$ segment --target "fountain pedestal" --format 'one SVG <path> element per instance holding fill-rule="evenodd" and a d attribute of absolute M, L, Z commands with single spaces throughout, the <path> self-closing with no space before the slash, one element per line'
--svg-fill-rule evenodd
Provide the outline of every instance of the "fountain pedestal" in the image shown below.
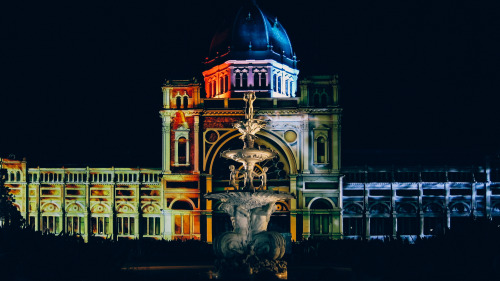
<path fill-rule="evenodd" d="M 285 251 L 286 241 L 280 233 L 269 231 L 267 229 L 271 214 L 275 211 L 275 203 L 280 200 L 292 199 L 293 195 L 287 193 L 268 191 L 248 192 L 250 191 L 234 191 L 230 192 L 212 193 L 205 195 L 205 198 L 222 202 L 219 209 L 224 211 L 230 215 L 231 220 L 233 227 L 233 231 L 223 233 L 216 237 L 214 241 L 214 251 L 218 259 L 216 263 L 216 271 L 222 276 L 228 277 L 245 276 L 264 273 L 281 274 L 286 273 L 286 262 L 278 260 L 283 257 Z"/>

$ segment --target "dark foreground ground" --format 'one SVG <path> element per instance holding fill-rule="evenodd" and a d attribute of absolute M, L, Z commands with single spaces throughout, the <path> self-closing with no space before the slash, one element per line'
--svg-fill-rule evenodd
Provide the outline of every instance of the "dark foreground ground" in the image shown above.
<path fill-rule="evenodd" d="M 336 240 L 309 240 L 297 242 L 292 245 L 292 251 L 284 257 L 288 263 L 288 280 L 350 280 L 354 281 L 375 280 L 419 280 L 496 280 L 500 273 L 500 229 L 488 220 L 472 220 L 462 228 L 449 230 L 445 235 L 425 240 L 418 240 L 412 245 L 399 239 L 388 239 L 384 241 Z M 116 241 L 92 239 L 86 244 L 80 237 L 46 235 L 26 229 L 20 230 L 0 229 L 0 280 L 18 280 L 29 281 L 48 280 L 52 281 L 67 280 L 77 281 L 122 280 L 149 280 L 153 281 L 174 280 L 209 280 L 214 278 L 213 272 L 214 256 L 210 245 L 200 241 L 153 241 L 144 239 L 131 241 Z M 250 280 L 272 280 L 271 276 L 259 276 Z"/>

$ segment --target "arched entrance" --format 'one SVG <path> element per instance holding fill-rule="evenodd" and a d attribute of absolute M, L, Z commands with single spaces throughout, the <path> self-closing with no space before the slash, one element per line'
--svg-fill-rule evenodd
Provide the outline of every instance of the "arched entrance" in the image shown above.
<path fill-rule="evenodd" d="M 262 149 L 270 149 L 277 152 L 277 157 L 258 163 L 255 168 L 257 175 L 261 174 L 263 169 L 267 167 L 267 189 L 272 190 L 286 192 L 290 192 L 290 179 L 289 174 L 297 174 L 296 161 L 289 147 L 277 136 L 269 132 L 263 131 L 258 137 L 255 142 L 255 147 Z M 230 174 L 229 166 L 234 165 L 236 169 L 242 169 L 242 164 L 219 156 L 220 152 L 228 150 L 239 149 L 243 148 L 243 142 L 238 138 L 241 134 L 236 131 L 226 134 L 214 143 L 205 162 L 207 172 L 212 175 L 210 184 L 212 188 L 212 192 L 220 192 L 234 189 L 229 182 Z M 290 202 L 279 202 L 277 205 L 277 212 L 274 213 L 269 224 L 268 230 L 276 231 L 282 233 L 290 233 Z M 212 227 L 213 237 L 222 232 L 232 230 L 229 217 L 217 210 L 217 202 L 214 202 L 213 208 Z M 254 185 L 258 187 L 261 183 L 258 175 L 254 180 Z"/>

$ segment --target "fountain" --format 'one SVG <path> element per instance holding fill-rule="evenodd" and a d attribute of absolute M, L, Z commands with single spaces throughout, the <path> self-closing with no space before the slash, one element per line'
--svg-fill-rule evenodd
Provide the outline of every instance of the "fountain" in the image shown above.
<path fill-rule="evenodd" d="M 277 156 L 276 152 L 269 149 L 254 148 L 256 133 L 266 126 L 265 120 L 254 119 L 253 103 L 256 98 L 254 92 L 249 92 L 244 95 L 245 105 L 245 119 L 234 124 L 235 128 L 243 135 L 239 138 L 245 143 L 242 149 L 228 150 L 221 153 L 222 157 L 236 161 L 242 165 L 241 171 L 230 165 L 230 185 L 235 189 L 230 191 L 209 193 L 205 194 L 205 198 L 221 202 L 219 209 L 229 214 L 234 231 L 224 232 L 215 238 L 213 246 L 217 259 L 215 264 L 217 275 L 222 278 L 243 278 L 258 274 L 271 274 L 281 277 L 286 276 L 286 262 L 280 260 L 284 255 L 286 242 L 281 234 L 273 231 L 266 231 L 271 215 L 275 210 L 275 203 L 279 200 L 285 200 L 294 198 L 294 194 L 272 191 L 267 188 L 267 167 L 263 168 L 259 176 L 261 184 L 257 187 L 254 186 L 254 179 L 257 174 L 254 170 L 256 164 Z M 239 178 L 243 178 L 243 188 L 239 188 Z"/>

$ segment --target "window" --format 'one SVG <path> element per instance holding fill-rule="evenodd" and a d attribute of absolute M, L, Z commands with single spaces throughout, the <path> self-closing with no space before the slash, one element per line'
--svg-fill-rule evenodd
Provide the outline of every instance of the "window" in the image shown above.
<path fill-rule="evenodd" d="M 273 74 L 273 90 L 276 91 L 277 91 L 277 75 L 275 74 Z"/>
<path fill-rule="evenodd" d="M 178 96 L 176 98 L 176 107 L 177 109 L 181 109 L 181 98 L 182 97 Z"/>
<path fill-rule="evenodd" d="M 67 224 L 66 232 L 70 234 L 84 234 L 85 232 L 84 218 L 83 217 L 73 216 L 69 216 L 66 218 Z"/>
<path fill-rule="evenodd" d="M 264 72 L 263 71 L 260 75 L 260 86 L 261 88 L 265 88 L 267 85 L 266 73 Z"/>
<path fill-rule="evenodd" d="M 327 95 L 325 94 L 324 93 L 321 97 L 321 106 L 324 107 L 327 105 Z"/>
<path fill-rule="evenodd" d="M 174 219 L 175 223 L 175 227 L 174 232 L 177 235 L 189 235 L 191 230 L 190 225 L 190 215 L 188 214 L 177 214 Z"/>
<path fill-rule="evenodd" d="M 288 80 L 289 79 L 285 80 L 285 93 L 288 97 L 289 93 L 289 89 L 288 85 L 289 87 Z"/>
<path fill-rule="evenodd" d="M 315 235 L 323 234 L 327 234 L 331 231 L 330 230 L 331 215 L 323 214 L 317 215 L 319 214 L 315 215 L 311 215 L 311 228 L 312 234 L 317 234 Z"/>
<path fill-rule="evenodd" d="M 290 87 L 289 85 L 290 91 L 290 95 L 293 96 L 291 95 L 295 96 L 293 90 L 293 82 L 291 79 L 290 83 Z"/>
<path fill-rule="evenodd" d="M 91 226 L 92 232 L 93 234 L 104 235 L 111 234 L 109 230 L 109 217 L 92 217 L 91 220 Z"/>
<path fill-rule="evenodd" d="M 43 233 L 55 233 L 55 234 L 59 232 L 59 220 L 60 218 L 56 216 L 42 216 L 42 226 L 41 228 Z"/>
<path fill-rule="evenodd" d="M 235 88 L 240 88 L 241 86 L 241 73 L 237 72 L 235 76 Z"/>
<path fill-rule="evenodd" d="M 313 235 L 322 235 L 329 234 L 331 230 L 332 220 L 332 216 L 327 213 L 325 215 L 324 210 L 328 210 L 333 208 L 330 202 L 324 199 L 316 199 L 311 203 L 310 210 L 322 210 L 320 214 L 313 212 L 311 216 L 311 231 Z"/>
<path fill-rule="evenodd" d="M 255 88 L 259 88 L 260 87 L 260 83 L 259 83 L 260 81 L 259 76 L 260 78 L 260 73 L 258 72 L 254 72 L 253 76 L 254 78 L 254 86 Z"/>
<path fill-rule="evenodd" d="M 359 236 L 363 235 L 363 218 L 344 218 L 343 221 L 343 234 L 346 236 Z"/>
<path fill-rule="evenodd" d="M 243 74 L 242 72 L 242 87 L 247 87 L 248 85 L 248 75 L 245 71 Z"/>
<path fill-rule="evenodd" d="M 188 108 L 188 97 L 186 94 L 183 98 L 183 107 L 184 109 Z"/>
<path fill-rule="evenodd" d="M 316 93 L 313 97 L 313 104 L 315 107 L 319 107 L 319 95 L 317 94 Z"/>
<path fill-rule="evenodd" d="M 444 226 L 444 219 L 441 217 L 425 217 L 424 220 L 424 235 L 438 235 L 443 234 Z"/>
<path fill-rule="evenodd" d="M 223 88 L 224 84 L 223 77 L 220 77 L 219 80 L 219 92 L 220 94 L 224 93 L 224 89 Z"/>
<path fill-rule="evenodd" d="M 228 84 L 229 86 L 228 81 L 228 75 L 227 75 L 225 76 L 224 77 L 224 92 L 227 92 L 229 89 Z"/>
<path fill-rule="evenodd" d="M 142 233 L 145 235 L 160 235 L 160 217 L 144 217 L 142 223 Z"/>
<path fill-rule="evenodd" d="M 181 164 L 185 164 L 186 162 L 186 158 L 187 154 L 186 152 L 187 146 L 186 148 L 187 142 L 186 138 L 182 137 L 178 139 L 178 163 Z"/>
<path fill-rule="evenodd" d="M 277 92 L 280 93 L 281 93 L 282 87 L 282 77 L 280 76 L 278 76 L 278 79 L 277 84 L 278 88 Z"/>
<path fill-rule="evenodd" d="M 397 219 L 397 233 L 400 235 L 418 235 L 419 233 L 419 223 L 418 218 L 414 217 L 400 217 L 398 218 Z"/>
<path fill-rule="evenodd" d="M 216 88 L 216 80 L 215 80 L 211 82 L 212 86 L 212 90 L 211 93 L 212 91 L 212 96 L 216 96 L 217 95 Z"/>
<path fill-rule="evenodd" d="M 33 230 L 35 230 L 36 220 L 35 216 L 29 216 L 29 227 Z"/>
<path fill-rule="evenodd" d="M 377 235 L 381 236 L 382 235 L 386 236 L 388 235 L 392 235 L 392 219 L 388 217 L 384 217 L 382 218 L 370 218 L 370 235 Z"/>
<path fill-rule="evenodd" d="M 326 129 L 315 129 L 314 131 L 315 135 L 314 148 L 315 152 L 314 159 L 314 163 L 319 164 L 327 164 L 328 162 L 328 141 L 326 136 L 328 135 L 328 130 Z"/>
<path fill-rule="evenodd" d="M 186 127 L 187 122 L 186 124 L 181 126 L 176 130 L 175 131 L 175 149 L 174 162 L 174 166 L 188 166 L 190 161 L 189 158 L 189 132 L 190 130 Z"/>
<path fill-rule="evenodd" d="M 117 220 L 117 231 L 118 235 L 134 235 L 135 233 L 135 218 L 133 217 L 118 217 Z"/>

